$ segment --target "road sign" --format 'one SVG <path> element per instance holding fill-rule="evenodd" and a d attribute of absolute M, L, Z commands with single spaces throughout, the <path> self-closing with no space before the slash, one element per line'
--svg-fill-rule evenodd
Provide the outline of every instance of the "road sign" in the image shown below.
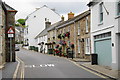
<path fill-rule="evenodd" d="M 9 39 L 10 38 L 13 38 L 15 36 L 12 34 L 8 34 Z"/>
<path fill-rule="evenodd" d="M 12 27 L 10 27 L 7 33 L 10 34 L 14 34 L 15 33 Z"/>

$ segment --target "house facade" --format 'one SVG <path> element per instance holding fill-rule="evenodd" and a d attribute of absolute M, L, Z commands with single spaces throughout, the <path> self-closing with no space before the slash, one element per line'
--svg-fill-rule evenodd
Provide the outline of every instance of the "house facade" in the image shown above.
<path fill-rule="evenodd" d="M 2 6 L 2 1 L 0 1 L 0 66 L 4 64 L 5 62 L 5 13 Z"/>
<path fill-rule="evenodd" d="M 96 2 L 95 0 L 91 0 L 93 1 L 89 2 L 88 6 L 90 7 L 91 11 L 91 43 L 92 43 L 91 45 L 92 53 L 96 53 L 98 56 L 98 64 L 103 66 L 107 66 L 113 69 L 118 69 L 116 70 L 120 69 L 119 58 L 120 57 L 119 52 L 120 54 L 120 0 L 114 0 L 114 2 L 110 2 L 102 0 Z"/>
<path fill-rule="evenodd" d="M 45 28 L 45 24 L 46 20 L 48 20 L 49 18 L 49 20 L 52 24 L 60 20 L 60 15 L 56 13 L 56 12 L 49 8 L 45 5 L 43 7 L 35 9 L 37 10 L 35 11 L 29 15 L 28 16 L 26 20 L 26 25 L 27 27 L 25 31 L 28 31 L 27 32 L 28 33 L 24 35 L 24 39 L 25 37 L 24 41 L 28 41 L 25 43 L 29 43 L 29 46 L 37 46 L 38 45 L 36 39 L 35 41 L 35 37 L 39 35 Z M 23 32 L 25 33 L 27 33 L 25 32 Z"/>
<path fill-rule="evenodd" d="M 90 12 L 88 11 L 86 11 L 82 13 L 77 16 L 74 17 L 74 13 L 70 12 L 69 14 L 68 12 L 68 20 L 66 21 L 64 21 L 57 25 L 54 30 L 51 31 L 52 35 L 54 31 L 56 33 L 56 37 L 54 41 L 53 39 L 54 42 L 56 39 L 56 45 L 60 45 L 58 46 L 62 48 L 62 55 L 67 55 L 67 48 L 70 48 L 72 51 L 71 45 L 74 45 L 74 57 L 76 57 L 90 59 L 90 52 L 91 54 L 90 49 Z M 50 40 L 51 42 L 51 39 Z"/>
<path fill-rule="evenodd" d="M 7 33 L 11 26 L 14 30 L 14 27 L 15 15 L 17 11 L 8 5 L 4 2 L 3 2 L 0 0 L 0 65 L 5 63 L 6 62 L 14 62 L 15 60 L 15 43 L 14 45 L 15 40 L 15 36 L 14 35 L 16 34 L 13 34 L 13 38 L 11 40 L 13 44 L 11 44 L 12 46 L 12 54 L 10 51 L 10 46 L 9 48 L 10 42 L 10 40 Z"/>
<path fill-rule="evenodd" d="M 19 27 L 15 26 L 15 39 L 16 43 L 18 43 L 23 44 L 24 38 L 24 28 L 23 28 L 19 26 L 17 26 Z"/>

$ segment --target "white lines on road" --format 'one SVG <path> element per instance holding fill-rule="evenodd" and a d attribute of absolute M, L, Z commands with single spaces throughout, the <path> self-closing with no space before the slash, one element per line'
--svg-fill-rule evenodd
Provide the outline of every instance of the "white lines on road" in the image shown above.
<path fill-rule="evenodd" d="M 41 68 L 50 67 L 54 67 L 56 65 L 52 64 L 42 64 L 38 65 L 25 65 L 25 68 Z"/>

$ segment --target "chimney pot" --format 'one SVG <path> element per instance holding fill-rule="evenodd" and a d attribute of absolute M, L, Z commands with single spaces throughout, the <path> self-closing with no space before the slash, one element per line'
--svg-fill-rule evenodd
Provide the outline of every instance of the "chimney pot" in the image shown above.
<path fill-rule="evenodd" d="M 70 12 L 69 14 L 68 12 L 68 19 L 74 18 L 74 13 Z"/>

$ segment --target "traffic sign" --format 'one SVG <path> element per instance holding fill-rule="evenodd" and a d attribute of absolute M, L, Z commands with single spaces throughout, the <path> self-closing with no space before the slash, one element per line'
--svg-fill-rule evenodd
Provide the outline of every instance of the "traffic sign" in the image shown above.
<path fill-rule="evenodd" d="M 15 36 L 12 34 L 8 34 L 9 39 L 10 38 L 13 38 Z"/>
<path fill-rule="evenodd" d="M 15 33 L 12 27 L 10 27 L 7 33 L 10 34 L 14 34 Z"/>

